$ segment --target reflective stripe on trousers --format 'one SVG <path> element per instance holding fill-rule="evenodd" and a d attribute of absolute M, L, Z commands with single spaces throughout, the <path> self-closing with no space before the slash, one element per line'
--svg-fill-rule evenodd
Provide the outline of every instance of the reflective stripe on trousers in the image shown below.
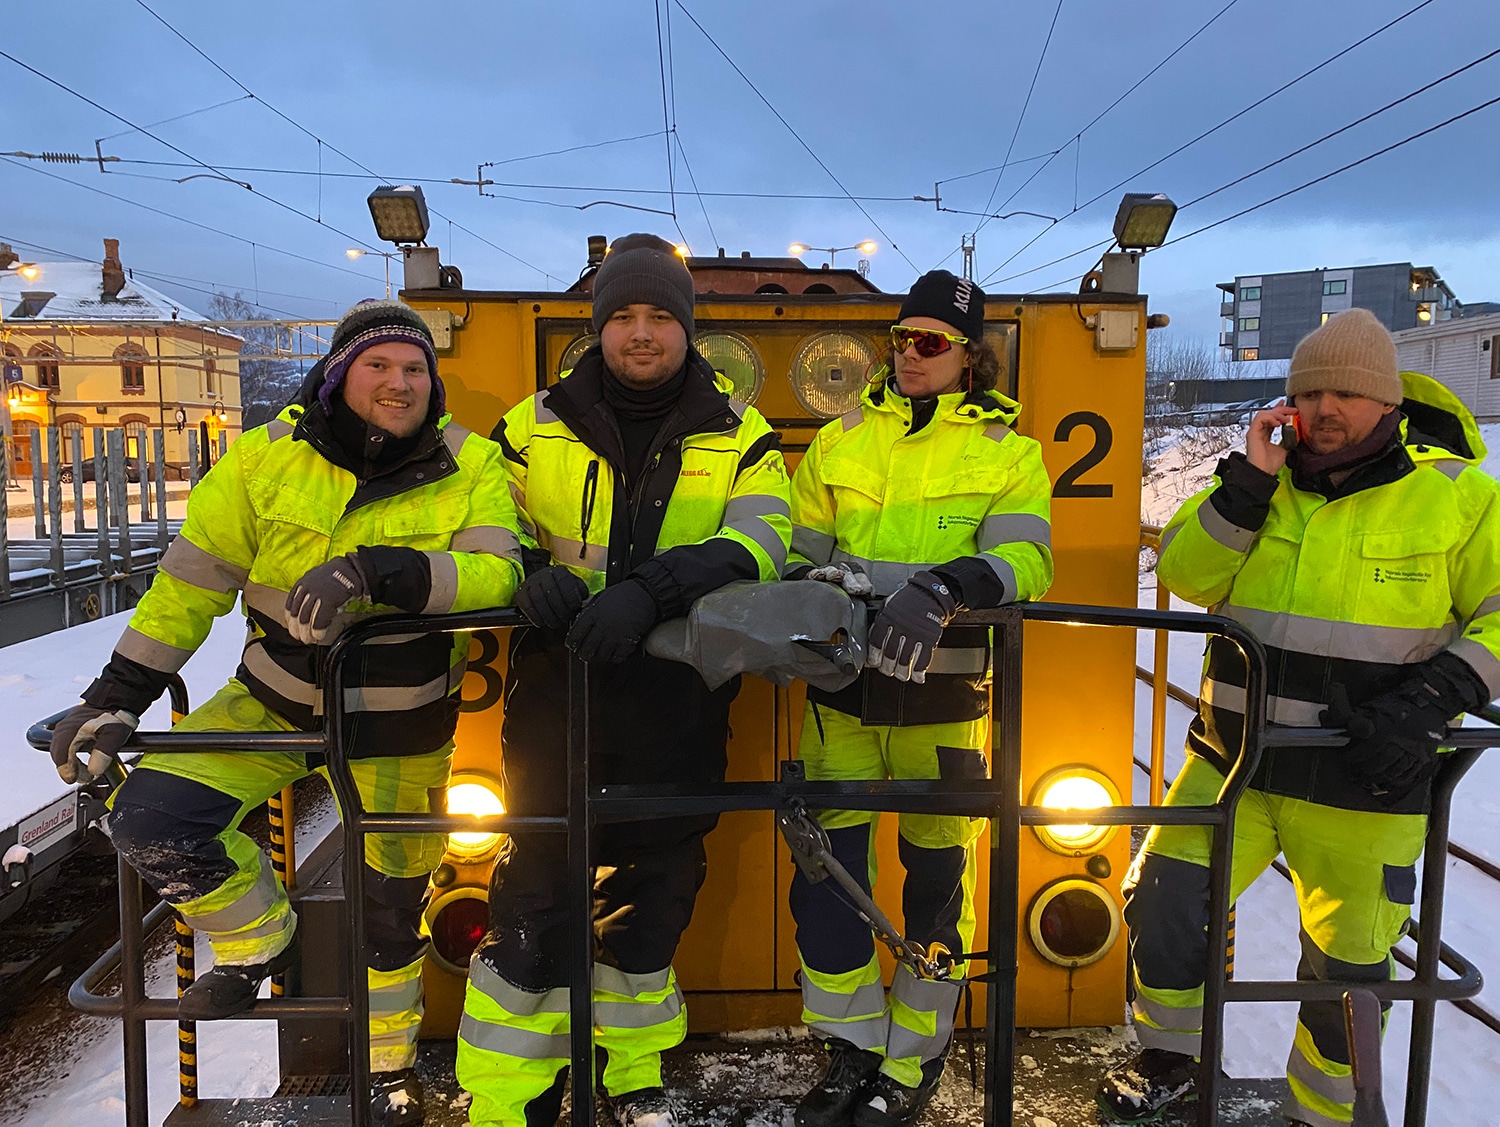
<path fill-rule="evenodd" d="M 1328 1060 L 1318 1050 L 1311 1032 L 1299 1020 L 1288 1061 L 1286 1073 L 1291 1095 L 1282 1113 L 1289 1118 L 1299 1120 L 1313 1127 L 1345 1127 L 1352 1119 L 1355 1093 L 1351 1065 Z"/>
<path fill-rule="evenodd" d="M 469 1120 L 476 1125 L 501 1124 L 520 1127 L 526 1123 L 526 1105 L 548 1090 L 571 1059 L 569 987 L 558 987 L 542 992 L 525 991 L 511 984 L 478 957 L 471 964 L 458 1040 L 457 1078 L 473 1098 Z M 593 989 L 594 1041 L 608 1056 L 602 1080 L 606 1091 L 615 1095 L 661 1084 L 661 1051 L 681 1043 L 687 1030 L 684 1001 L 672 969 L 635 975 L 596 962 Z"/>
<path fill-rule="evenodd" d="M 862 1049 L 884 1053 L 889 1031 L 889 1019 L 878 957 L 872 955 L 868 964 L 851 972 L 836 974 L 815 971 L 803 961 L 801 965 L 802 1019 L 814 1036 L 820 1038 L 840 1038 Z"/>
<path fill-rule="evenodd" d="M 963 980 L 919 980 L 905 965 L 897 966 L 890 993 L 890 1027 L 882 1072 L 908 1087 L 917 1088 L 922 1080 L 922 1064 L 942 1057 L 952 1038 L 956 1012 L 963 985 Z"/>
<path fill-rule="evenodd" d="M 422 972 L 424 958 L 419 958 L 407 966 L 391 971 L 367 970 L 369 994 L 370 1066 L 372 1072 L 394 1071 L 414 1066 L 418 1034 L 424 1012 Z"/>

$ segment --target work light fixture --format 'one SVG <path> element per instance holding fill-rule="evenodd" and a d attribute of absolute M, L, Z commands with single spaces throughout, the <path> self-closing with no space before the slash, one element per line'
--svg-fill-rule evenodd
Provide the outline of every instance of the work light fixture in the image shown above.
<path fill-rule="evenodd" d="M 395 186 L 385 185 L 376 188 L 368 197 L 368 203 L 378 238 L 396 244 L 419 244 L 424 242 L 429 229 L 429 216 L 422 189 L 418 186 Z"/>
<path fill-rule="evenodd" d="M 1178 206 L 1164 194 L 1126 193 L 1123 197 L 1115 219 L 1113 230 L 1116 241 L 1122 250 L 1144 250 L 1164 245 Z"/>

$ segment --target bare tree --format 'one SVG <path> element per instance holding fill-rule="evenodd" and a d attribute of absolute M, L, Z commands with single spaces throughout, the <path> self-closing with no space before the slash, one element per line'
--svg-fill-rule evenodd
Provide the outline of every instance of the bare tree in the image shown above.
<path fill-rule="evenodd" d="M 273 419 L 295 394 L 303 375 L 296 362 L 289 360 L 259 358 L 240 361 L 239 367 L 243 430 L 248 430 Z M 210 316 L 223 321 L 250 321 L 266 319 L 264 313 L 245 299 L 241 291 L 230 295 L 219 291 L 208 300 Z M 245 340 L 245 352 L 264 357 L 274 356 L 278 349 L 278 332 L 274 326 L 246 326 L 234 331 Z"/>

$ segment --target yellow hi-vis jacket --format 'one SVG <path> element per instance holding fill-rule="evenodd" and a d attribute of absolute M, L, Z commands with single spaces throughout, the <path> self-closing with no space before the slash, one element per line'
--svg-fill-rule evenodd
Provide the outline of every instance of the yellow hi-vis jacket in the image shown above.
<path fill-rule="evenodd" d="M 443 417 L 410 459 L 365 482 L 318 451 L 317 437 L 304 430 L 303 409 L 292 405 L 274 421 L 243 434 L 190 494 L 185 522 L 115 649 L 115 657 L 164 677 L 178 670 L 207 637 L 214 617 L 228 613 L 241 595 L 250 631 L 236 675 L 261 702 L 304 731 L 319 727 L 322 706 L 319 664 L 326 650 L 296 642 L 287 629 L 284 605 L 289 589 L 311 568 L 365 545 L 406 546 L 426 553 L 431 571 L 431 591 L 424 614 L 509 605 L 520 577 L 520 548 L 500 448 Z M 346 698 L 351 753 L 358 756 L 415 755 L 440 749 L 453 735 L 468 646 L 467 635 L 426 634 L 406 637 L 369 647 L 349 671 Z M 353 604 L 341 614 L 342 625 L 397 608 Z"/>
<path fill-rule="evenodd" d="M 1479 468 L 1487 452 L 1472 415 L 1445 387 L 1423 375 L 1403 372 L 1402 437 L 1339 484 L 1310 480 L 1285 466 L 1276 477 L 1267 503 L 1233 505 L 1221 479 L 1183 504 L 1164 530 L 1157 575 L 1176 595 L 1247 625 L 1265 645 L 1269 665 L 1267 720 L 1282 725 L 1318 726 L 1334 685 L 1341 684 L 1355 705 L 1401 684 L 1404 667 L 1447 649 L 1470 664 L 1494 696 L 1500 694 L 1500 483 Z M 1341 749 L 1268 749 L 1252 785 L 1272 793 L 1353 809 L 1419 813 L 1428 801 L 1425 789 L 1397 807 L 1377 804 L 1346 772 Z M 1189 729 L 1188 748 L 1224 768 L 1240 751 L 1245 703 L 1245 663 L 1233 645 L 1217 637 L 1210 642 L 1202 685 L 1200 714 Z M 1234 468 L 1221 462 L 1221 476 Z"/>
<path fill-rule="evenodd" d="M 914 573 L 926 569 L 946 570 L 973 609 L 1042 597 L 1053 579 L 1053 559 L 1050 544 L 1050 483 L 1037 442 L 1012 430 L 1022 406 L 996 391 L 940 395 L 931 419 L 912 432 L 913 404 L 895 390 L 894 380 L 881 371 L 862 393 L 859 407 L 823 427 L 792 477 L 792 566 L 845 561 L 869 575 L 878 595 L 890 595 Z M 925 686 L 867 675 L 839 694 L 810 693 L 813 699 L 864 717 L 867 723 L 938 723 L 976 718 L 988 712 L 988 631 L 982 628 L 949 628 L 933 656 Z M 960 574 L 978 565 L 993 597 L 977 598 L 979 583 Z"/>

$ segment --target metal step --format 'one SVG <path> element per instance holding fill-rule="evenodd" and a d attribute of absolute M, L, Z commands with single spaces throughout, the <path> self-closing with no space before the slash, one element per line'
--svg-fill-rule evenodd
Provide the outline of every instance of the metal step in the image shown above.
<path fill-rule="evenodd" d="M 261 1099 L 201 1099 L 192 1109 L 177 1105 L 164 1121 L 164 1127 L 279 1127 L 347 1127 L 351 1120 L 347 1097 L 316 1097 L 278 1096 Z"/>

